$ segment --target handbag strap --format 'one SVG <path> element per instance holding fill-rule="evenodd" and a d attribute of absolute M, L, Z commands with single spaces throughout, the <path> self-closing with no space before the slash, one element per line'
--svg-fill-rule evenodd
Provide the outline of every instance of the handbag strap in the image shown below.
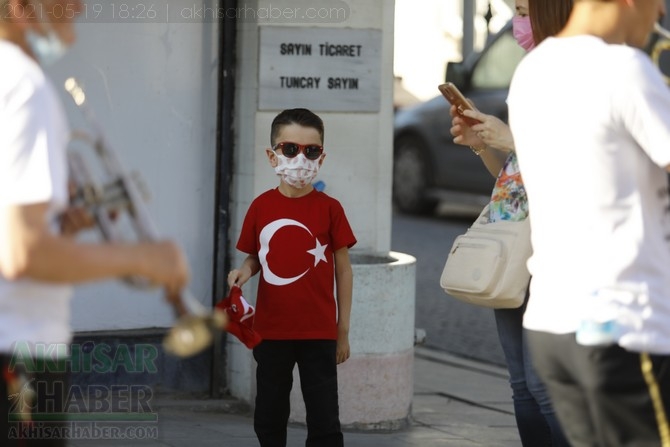
<path fill-rule="evenodd" d="M 487 224 L 490 222 L 490 202 L 489 202 L 480 213 L 475 222 L 482 225 Z"/>

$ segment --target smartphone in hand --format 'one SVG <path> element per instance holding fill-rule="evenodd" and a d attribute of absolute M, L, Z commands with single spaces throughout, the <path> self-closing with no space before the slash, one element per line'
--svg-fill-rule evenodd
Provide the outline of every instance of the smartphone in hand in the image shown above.
<path fill-rule="evenodd" d="M 438 89 L 451 105 L 455 106 L 460 117 L 470 126 L 481 123 L 480 121 L 463 115 L 464 110 L 476 110 L 467 100 L 457 87 L 452 82 L 448 82 L 438 86 Z"/>

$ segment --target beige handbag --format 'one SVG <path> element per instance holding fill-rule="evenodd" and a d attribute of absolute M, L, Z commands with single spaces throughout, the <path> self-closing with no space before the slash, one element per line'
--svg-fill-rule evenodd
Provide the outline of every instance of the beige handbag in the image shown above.
<path fill-rule="evenodd" d="M 489 308 L 517 308 L 523 304 L 530 278 L 526 263 L 531 254 L 530 231 L 530 223 L 528 218 L 522 221 L 503 221 L 489 222 L 489 206 L 487 205 L 466 233 L 456 237 L 447 259 L 439 283 L 446 293 L 462 301 Z"/>

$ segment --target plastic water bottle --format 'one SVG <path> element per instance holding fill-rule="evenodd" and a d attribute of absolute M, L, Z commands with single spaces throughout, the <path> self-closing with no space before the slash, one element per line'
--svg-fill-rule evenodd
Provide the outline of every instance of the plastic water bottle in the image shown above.
<path fill-rule="evenodd" d="M 593 292 L 585 306 L 587 306 L 585 313 L 586 317 L 581 323 L 576 333 L 576 340 L 578 344 L 585 346 L 606 346 L 616 344 L 621 334 L 621 328 L 616 319 L 617 313 L 615 304 L 609 299 L 613 298 L 607 294 L 605 290 L 598 290 Z"/>

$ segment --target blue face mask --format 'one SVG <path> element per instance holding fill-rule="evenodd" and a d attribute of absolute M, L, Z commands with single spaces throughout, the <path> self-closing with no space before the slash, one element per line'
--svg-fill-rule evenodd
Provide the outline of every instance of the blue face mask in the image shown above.
<path fill-rule="evenodd" d="M 64 56 L 68 49 L 68 48 L 53 30 L 48 30 L 45 36 L 31 30 L 27 30 L 26 38 L 32 52 L 41 66 L 47 66 L 54 63 Z"/>

